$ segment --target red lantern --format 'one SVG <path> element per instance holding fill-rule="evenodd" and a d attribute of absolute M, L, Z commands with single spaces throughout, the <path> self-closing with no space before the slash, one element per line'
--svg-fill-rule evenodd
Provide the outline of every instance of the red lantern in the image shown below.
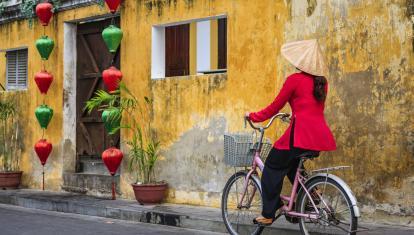
<path fill-rule="evenodd" d="M 108 169 L 111 175 L 114 176 L 121 162 L 123 157 L 123 154 L 119 149 L 112 147 L 103 152 L 102 155 L 102 159 L 104 163 Z"/>
<path fill-rule="evenodd" d="M 52 144 L 46 141 L 48 140 L 44 139 L 41 139 L 35 144 L 34 148 L 36 153 L 37 153 L 38 157 L 40 160 L 42 165 L 44 166 L 52 150 Z"/>
<path fill-rule="evenodd" d="M 37 85 L 39 89 L 42 94 L 46 94 L 53 80 L 53 75 L 44 70 L 43 71 L 36 73 L 34 78 Z"/>
<path fill-rule="evenodd" d="M 53 14 L 52 10 L 53 6 L 52 4 L 47 2 L 42 2 L 44 3 L 39 3 L 36 7 L 36 14 L 41 22 L 41 23 L 43 26 L 47 26 Z"/>
<path fill-rule="evenodd" d="M 109 92 L 115 91 L 119 87 L 119 83 L 122 79 L 122 73 L 116 67 L 112 66 L 109 69 L 105 70 L 104 70 L 102 75 L 104 83 L 107 88 Z"/>
<path fill-rule="evenodd" d="M 105 0 L 105 1 L 107 5 L 110 10 L 110 11 L 113 15 L 117 10 L 117 9 L 119 6 L 121 2 L 121 0 Z"/>

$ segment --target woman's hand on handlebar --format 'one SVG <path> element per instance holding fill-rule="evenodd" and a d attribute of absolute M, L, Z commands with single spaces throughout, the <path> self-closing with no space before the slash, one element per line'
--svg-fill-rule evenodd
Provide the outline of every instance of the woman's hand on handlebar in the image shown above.
<path fill-rule="evenodd" d="M 250 121 L 250 117 L 249 119 L 250 113 L 248 112 L 246 112 L 244 116 L 244 128 L 248 127 L 247 126 L 247 122 Z"/>
<path fill-rule="evenodd" d="M 244 116 L 245 119 L 249 119 L 250 113 L 248 112 L 246 112 Z"/>
<path fill-rule="evenodd" d="M 269 128 L 272 123 L 273 123 L 274 119 L 279 118 L 283 121 L 286 122 L 290 122 L 290 116 L 292 115 L 285 113 L 279 113 L 273 116 L 267 124 L 267 125 L 263 127 L 255 126 L 252 122 L 249 117 L 249 113 L 246 113 L 244 117 L 245 123 L 245 128 L 246 126 L 246 122 L 248 122 L 252 128 L 257 130 L 261 129 L 265 129 Z"/>

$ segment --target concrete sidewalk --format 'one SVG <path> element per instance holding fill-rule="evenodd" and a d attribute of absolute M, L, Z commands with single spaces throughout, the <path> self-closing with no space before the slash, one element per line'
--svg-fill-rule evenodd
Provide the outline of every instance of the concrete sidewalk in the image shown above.
<path fill-rule="evenodd" d="M 128 200 L 109 200 L 78 194 L 63 192 L 54 192 L 30 190 L 7 190 L 5 191 L 0 191 L 0 203 L 50 211 L 54 211 L 94 216 L 117 219 L 157 224 L 208 231 L 221 232 L 227 232 L 222 221 L 220 209 L 215 208 L 170 204 L 166 204 L 146 206 L 139 205 L 136 201 Z M 414 228 L 400 226 L 364 224 L 369 230 L 357 234 L 392 234 L 409 235 L 414 234 Z M 299 234 L 299 226 L 296 224 L 291 224 L 285 221 L 282 216 L 273 226 L 266 228 L 264 234 Z"/>

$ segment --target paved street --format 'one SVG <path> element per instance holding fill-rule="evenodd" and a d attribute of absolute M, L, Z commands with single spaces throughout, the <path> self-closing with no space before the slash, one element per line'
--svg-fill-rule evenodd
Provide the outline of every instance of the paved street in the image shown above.
<path fill-rule="evenodd" d="M 89 216 L 69 214 L 17 207 L 6 205 L 0 205 L 0 234 L 3 235 L 96 235 L 94 234 L 105 235 L 120 234 L 124 235 L 151 234 L 173 234 L 188 235 L 192 234 L 209 235 L 214 235 L 219 233 L 208 232 L 158 225 L 130 222 L 118 220 Z"/>
<path fill-rule="evenodd" d="M 217 235 L 222 233 L 209 232 L 175 227 L 134 222 L 98 217 L 48 211 L 19 207 L 10 205 L 0 204 L 0 235 L 93 235 L 97 234 L 102 235 L 123 234 L 121 235 L 158 234 L 173 234 L 188 235 L 192 234 L 203 235 Z M 370 230 L 357 233 L 363 235 L 409 235 L 414 234 L 414 228 L 386 225 L 366 225 Z M 291 231 L 288 233 L 283 229 L 276 234 L 300 234 L 299 232 Z M 265 234 L 273 234 L 270 230 L 265 230 Z"/>

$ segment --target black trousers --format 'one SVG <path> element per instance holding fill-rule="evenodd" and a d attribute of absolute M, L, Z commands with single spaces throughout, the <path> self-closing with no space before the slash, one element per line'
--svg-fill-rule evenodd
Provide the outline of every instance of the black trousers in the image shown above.
<path fill-rule="evenodd" d="M 262 212 L 262 216 L 266 218 L 274 218 L 276 212 L 282 204 L 280 199 L 280 195 L 283 185 L 283 181 L 286 175 L 292 184 L 293 184 L 298 166 L 300 162 L 298 156 L 308 150 L 301 149 L 293 147 L 293 134 L 294 124 L 293 122 L 290 138 L 290 150 L 281 150 L 273 148 L 270 152 L 265 162 L 265 166 L 263 172 L 261 180 L 262 190 L 263 207 Z"/>

